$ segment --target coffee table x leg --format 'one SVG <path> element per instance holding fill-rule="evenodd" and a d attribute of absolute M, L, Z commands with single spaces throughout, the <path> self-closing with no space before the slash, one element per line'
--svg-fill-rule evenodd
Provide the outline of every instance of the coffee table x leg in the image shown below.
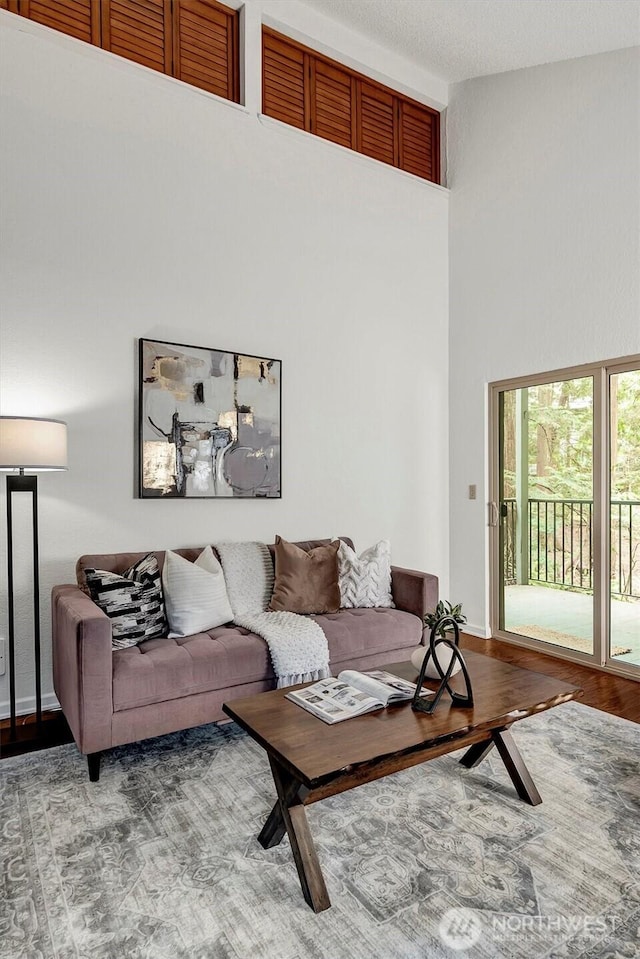
<path fill-rule="evenodd" d="M 289 836 L 290 842 L 304 897 L 309 906 L 316 912 L 328 909 L 331 905 L 304 809 L 304 800 L 309 790 L 270 755 L 269 759 L 278 799 L 264 825 L 258 838 L 263 848 L 271 848 L 281 841 L 286 830 Z"/>
<path fill-rule="evenodd" d="M 469 748 L 459 762 L 467 768 L 472 768 L 480 764 L 492 749 L 496 746 L 506 768 L 520 798 L 524 801 L 533 806 L 540 804 L 542 800 L 509 729 L 492 730 L 490 738 L 476 743 Z"/>

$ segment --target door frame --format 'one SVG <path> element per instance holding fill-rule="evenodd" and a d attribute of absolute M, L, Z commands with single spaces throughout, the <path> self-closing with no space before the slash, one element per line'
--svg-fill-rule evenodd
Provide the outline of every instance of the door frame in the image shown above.
<path fill-rule="evenodd" d="M 620 360 L 608 361 L 602 368 L 602 389 L 605 400 L 603 412 L 602 433 L 605 455 L 602 456 L 601 464 L 603 475 L 604 502 L 609 503 L 609 518 L 610 512 L 611 490 L 610 486 L 611 472 L 610 454 L 611 448 L 611 422 L 609 405 L 610 387 L 610 377 L 616 374 L 640 369 L 640 353 Z M 609 602 L 604 602 L 603 619 L 606 631 L 602 634 L 610 638 L 610 571 L 609 566 L 611 554 L 611 521 L 602 526 L 603 538 L 603 555 L 607 560 L 601 571 L 601 597 L 609 596 Z M 603 650 L 605 670 L 615 672 L 630 678 L 640 680 L 640 666 L 622 663 L 610 655 L 610 640 Z"/>
<path fill-rule="evenodd" d="M 487 547 L 489 559 L 489 619 L 491 635 L 497 639 L 573 662 L 640 681 L 640 666 L 620 662 L 610 656 L 610 582 L 609 577 L 610 555 L 610 521 L 603 520 L 610 515 L 610 444 L 609 377 L 613 374 L 640 368 L 640 354 L 496 381 L 488 384 L 488 486 Z M 508 391 L 590 376 L 593 383 L 593 654 L 567 649 L 500 629 L 501 579 L 502 574 L 501 531 L 502 526 L 498 507 L 500 492 L 500 393 Z"/>

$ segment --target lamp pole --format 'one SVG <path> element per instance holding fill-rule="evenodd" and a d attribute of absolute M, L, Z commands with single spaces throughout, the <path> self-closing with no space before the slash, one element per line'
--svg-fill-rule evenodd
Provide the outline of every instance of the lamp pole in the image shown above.
<path fill-rule="evenodd" d="M 24 470 L 65 470 L 67 466 L 67 441 L 66 424 L 61 421 L 34 417 L 0 416 L 0 469 L 13 471 L 6 476 L 8 598 L 10 725 L 10 741 L 17 739 L 16 704 L 16 644 L 13 511 L 13 494 L 30 492 L 32 501 L 33 621 L 36 723 L 37 735 L 41 733 L 42 711 L 41 658 L 38 513 L 37 497 L 38 493 L 37 476 L 32 473 L 26 475 Z"/>
<path fill-rule="evenodd" d="M 7 495 L 8 596 L 9 669 L 10 697 L 10 735 L 12 742 L 16 737 L 15 630 L 13 552 L 13 519 L 12 506 L 14 493 L 23 492 L 31 492 L 32 500 L 33 571 L 33 608 L 34 654 L 36 707 L 36 719 L 37 733 L 40 733 L 42 714 L 41 679 L 41 660 L 39 594 L 39 566 L 37 488 L 37 475 L 26 475 L 21 467 L 18 475 L 6 475 Z"/>

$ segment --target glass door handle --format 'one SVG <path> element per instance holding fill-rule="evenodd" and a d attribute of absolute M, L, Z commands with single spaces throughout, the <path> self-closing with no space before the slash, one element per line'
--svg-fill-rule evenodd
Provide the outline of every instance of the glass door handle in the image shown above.
<path fill-rule="evenodd" d="M 497 527 L 499 522 L 499 512 L 497 503 L 493 502 L 488 502 L 488 521 L 487 525 L 490 527 Z"/>

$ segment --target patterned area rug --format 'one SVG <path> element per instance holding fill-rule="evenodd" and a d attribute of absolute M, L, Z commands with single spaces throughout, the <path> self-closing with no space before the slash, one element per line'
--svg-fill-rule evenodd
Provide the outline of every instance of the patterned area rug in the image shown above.
<path fill-rule="evenodd" d="M 536 625 L 518 625 L 509 627 L 510 632 L 517 633 L 526 637 L 537 639 L 570 649 L 589 653 L 593 653 L 593 643 L 592 639 L 583 638 L 549 628 Z M 615 645 L 611 649 L 611 656 L 618 656 L 630 653 L 631 647 Z"/>
<path fill-rule="evenodd" d="M 481 959 L 505 959 L 634 957 L 640 954 L 640 726 L 572 702 L 516 724 L 514 734 L 544 800 L 534 809 L 518 800 L 498 757 L 491 757 L 473 771 L 462 768 L 452 754 L 307 807 L 333 908 L 315 916 L 303 900 L 287 839 L 271 850 L 263 850 L 255 838 L 275 798 L 265 754 L 236 725 L 209 726 L 117 749 L 104 756 L 101 782 L 89 783 L 85 763 L 73 744 L 0 762 L 0 821 L 4 858 L 0 904 L 0 955 L 5 959 L 348 959 L 436 959 L 461 955 Z"/>

